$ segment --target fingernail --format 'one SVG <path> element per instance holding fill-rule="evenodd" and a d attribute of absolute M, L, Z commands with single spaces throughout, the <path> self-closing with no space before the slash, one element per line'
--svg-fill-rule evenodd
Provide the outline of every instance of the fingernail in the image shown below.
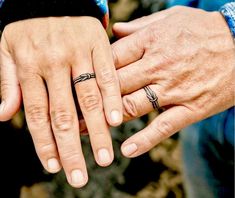
<path fill-rule="evenodd" d="M 100 149 L 98 152 L 98 159 L 100 164 L 102 165 L 106 165 L 110 163 L 111 163 L 111 158 L 109 153 L 107 149 Z"/>
<path fill-rule="evenodd" d="M 137 149 L 138 149 L 136 144 L 132 143 L 132 144 L 127 145 L 122 148 L 122 151 L 123 155 L 127 156 L 131 156 L 133 153 L 137 151 Z"/>
<path fill-rule="evenodd" d="M 57 159 L 56 158 L 52 158 L 50 159 L 49 159 L 47 163 L 48 163 L 48 168 L 50 172 L 55 173 L 59 171 L 60 169 L 61 168 L 59 163 Z"/>
<path fill-rule="evenodd" d="M 73 185 L 79 186 L 84 185 L 85 181 L 83 173 L 82 174 L 81 170 L 77 169 L 78 170 L 73 170 L 71 173 L 71 181 Z"/>
<path fill-rule="evenodd" d="M 121 121 L 121 116 L 119 112 L 120 111 L 114 110 L 111 112 L 111 119 L 114 124 L 119 124 Z"/>

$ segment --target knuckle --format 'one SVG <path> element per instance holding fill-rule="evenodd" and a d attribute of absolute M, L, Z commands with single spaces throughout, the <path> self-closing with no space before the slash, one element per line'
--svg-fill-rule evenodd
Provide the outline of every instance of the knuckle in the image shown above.
<path fill-rule="evenodd" d="M 56 151 L 54 143 L 48 143 L 44 142 L 44 143 L 42 142 L 40 143 L 39 143 L 35 145 L 37 152 L 38 155 L 44 158 L 45 157 L 49 155 L 53 155 L 55 152 Z"/>
<path fill-rule="evenodd" d="M 144 30 L 142 31 L 138 31 L 135 33 L 135 37 L 134 35 L 132 39 L 133 42 L 130 42 L 128 43 L 129 51 L 132 55 L 134 59 L 135 60 L 139 59 L 139 55 L 140 54 L 136 53 L 136 49 L 139 49 L 139 52 L 141 52 L 143 57 L 145 50 L 145 44 L 146 40 L 145 36 L 145 32 Z M 139 39 L 140 38 L 142 39 Z"/>
<path fill-rule="evenodd" d="M 126 78 L 127 79 L 125 76 L 125 72 L 119 72 L 117 73 L 119 82 L 120 89 L 122 94 L 126 94 L 127 92 L 127 88 L 126 90 L 127 84 Z"/>
<path fill-rule="evenodd" d="M 25 69 L 26 67 L 23 68 L 18 70 L 18 77 L 20 84 L 25 85 L 26 85 L 32 81 L 36 80 L 38 78 L 38 74 L 32 66 L 29 66 L 28 69 Z"/>
<path fill-rule="evenodd" d="M 23 83 L 29 79 L 36 78 L 34 77 L 38 74 L 39 68 L 37 68 L 37 65 L 33 59 L 34 56 L 29 55 L 25 50 L 21 50 L 21 52 L 17 52 L 17 57 L 16 57 L 18 64 L 19 62 L 18 73 L 17 71 L 18 78 L 21 83 Z"/>
<path fill-rule="evenodd" d="M 90 112 L 99 109 L 97 110 L 101 110 L 102 108 L 101 99 L 99 95 L 94 93 L 87 93 L 83 95 L 80 98 L 80 104 L 82 109 L 86 112 Z"/>
<path fill-rule="evenodd" d="M 67 54 L 63 49 L 62 50 L 60 46 L 55 46 L 50 48 L 46 50 L 45 50 L 44 54 L 45 60 L 47 66 L 46 69 L 48 69 L 50 71 L 54 69 L 55 68 L 60 67 L 66 65 L 67 55 Z"/>
<path fill-rule="evenodd" d="M 119 62 L 118 54 L 117 50 L 118 50 L 116 46 L 115 45 L 114 43 L 111 47 L 112 49 L 112 53 L 114 64 L 117 68 L 120 64 L 121 66 L 120 60 Z"/>
<path fill-rule="evenodd" d="M 154 146 L 156 145 L 156 141 L 152 138 L 147 135 L 148 134 L 143 133 L 141 136 L 141 139 L 143 143 L 144 149 L 145 151 L 146 149 L 146 151 L 150 149 Z"/>
<path fill-rule="evenodd" d="M 152 26 L 148 26 L 150 27 L 145 30 L 148 32 L 146 32 L 148 36 L 147 37 L 148 39 L 146 44 L 147 44 L 146 46 L 150 48 L 155 45 L 156 45 L 156 42 L 161 39 L 159 38 L 160 36 L 159 27 L 158 29 L 157 24 L 153 24 Z"/>
<path fill-rule="evenodd" d="M 58 62 L 59 61 L 64 61 L 62 60 L 66 59 L 66 53 L 60 48 L 62 47 L 56 46 L 52 48 L 52 50 L 51 48 L 49 52 L 47 52 L 47 60 L 48 62 L 53 64 Z M 61 50 L 58 50 L 59 49 Z"/>
<path fill-rule="evenodd" d="M 38 125 L 42 127 L 43 126 L 47 125 L 49 122 L 49 118 L 48 114 L 47 107 L 38 105 L 32 105 L 28 107 L 27 106 L 26 112 L 28 120 L 32 127 L 38 127 Z"/>
<path fill-rule="evenodd" d="M 116 80 L 114 75 L 112 71 L 108 70 L 102 70 L 100 73 L 100 80 L 99 78 L 100 84 L 100 88 L 102 88 L 102 89 L 106 87 L 107 86 L 111 86 L 115 84 Z"/>
<path fill-rule="evenodd" d="M 134 118 L 138 117 L 139 114 L 136 102 L 135 101 L 131 96 L 124 96 L 123 99 L 123 109 L 124 117 L 126 117 L 128 119 Z"/>
<path fill-rule="evenodd" d="M 95 137 L 97 138 L 95 139 L 99 138 L 103 138 L 101 139 L 108 137 L 105 135 L 107 134 L 101 131 L 97 130 L 93 132 L 92 131 L 92 135 Z"/>
<path fill-rule="evenodd" d="M 62 152 L 60 152 L 60 157 L 63 162 L 68 164 L 68 163 L 72 163 L 73 161 L 76 162 L 80 159 L 81 159 L 81 154 L 80 154 L 77 152 L 75 152 L 71 150 L 65 150 Z"/>
<path fill-rule="evenodd" d="M 66 110 L 56 110 L 51 113 L 51 117 L 53 128 L 55 132 L 67 132 L 73 128 L 74 118 L 74 117 L 71 112 L 69 112 Z"/>
<path fill-rule="evenodd" d="M 160 120 L 158 123 L 156 128 L 157 132 L 159 132 L 162 137 L 168 137 L 175 131 L 173 131 L 174 129 L 172 125 L 169 121 L 164 120 Z"/>

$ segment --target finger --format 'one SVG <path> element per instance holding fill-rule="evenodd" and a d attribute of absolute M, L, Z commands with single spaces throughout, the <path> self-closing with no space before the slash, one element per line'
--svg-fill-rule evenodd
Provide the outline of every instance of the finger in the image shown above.
<path fill-rule="evenodd" d="M 4 45 L 4 40 L 3 38 L 1 42 L 0 55 L 0 67 L 1 91 L 1 95 L 0 116 L 0 121 L 5 121 L 10 119 L 19 111 L 22 99 L 21 92 L 18 80 L 16 73 L 16 66 L 11 56 Z"/>
<path fill-rule="evenodd" d="M 192 111 L 187 108 L 183 106 L 176 106 L 169 109 L 161 114 L 153 120 L 153 122 L 145 128 L 128 139 L 122 144 L 121 149 L 124 156 L 129 157 L 135 157 L 140 155 L 150 150 L 151 149 L 163 140 L 167 138 L 183 128 L 191 124 L 195 121 L 194 118 Z"/>
<path fill-rule="evenodd" d="M 79 127 L 77 115 L 71 87 L 71 75 L 70 68 L 65 66 L 63 67 L 57 66 L 61 63 L 55 63 L 54 68 L 50 71 L 48 76 L 46 76 L 46 81 L 48 89 L 49 94 L 50 108 L 50 113 L 51 123 L 59 154 L 65 173 L 70 184 L 75 187 L 82 187 L 87 183 L 88 179 L 85 161 L 82 151 L 80 139 Z"/>
<path fill-rule="evenodd" d="M 79 103 L 86 123 L 87 129 L 89 132 L 90 139 L 95 159 L 97 163 L 101 166 L 108 166 L 113 160 L 113 155 L 114 157 L 111 138 L 107 123 L 105 117 L 103 109 L 102 98 L 98 87 L 95 78 L 94 78 L 78 83 L 75 86 L 76 91 Z M 73 79 L 74 79 L 82 74 L 87 73 L 93 73 L 94 71 L 92 66 L 92 62 L 91 55 L 83 55 L 83 57 L 78 57 L 77 63 L 74 64 L 73 69 Z"/>
<path fill-rule="evenodd" d="M 117 126 L 121 124 L 122 122 L 122 114 L 123 116 L 122 109 L 122 102 L 120 89 L 118 80 L 112 56 L 111 48 L 107 37 L 104 33 L 104 38 L 100 38 L 95 45 L 95 46 L 92 52 L 93 64 L 96 75 L 96 79 L 98 84 L 99 89 L 100 89 L 105 112 L 106 118 L 108 122 L 111 126 Z"/>
<path fill-rule="evenodd" d="M 129 22 L 122 22 L 116 23 L 114 24 L 112 29 L 115 36 L 119 38 L 127 36 L 145 27 L 158 20 L 164 19 L 168 14 L 169 12 L 169 10 L 165 10 L 153 14 L 136 19 Z"/>
<path fill-rule="evenodd" d="M 164 81 L 166 76 L 170 76 L 168 72 L 165 68 L 166 65 L 173 64 L 167 60 L 163 57 L 159 55 L 155 55 L 154 58 L 146 56 L 145 56 L 141 59 L 140 60 L 121 68 L 117 70 L 117 73 L 119 80 L 122 95 L 125 95 L 133 92 L 140 89 L 145 86 L 146 86 L 155 82 L 157 82 L 160 84 L 163 79 Z"/>
<path fill-rule="evenodd" d="M 143 31 L 138 31 L 134 33 L 117 41 L 114 43 L 112 45 L 113 58 L 115 66 L 117 69 L 125 66 L 134 62 L 135 62 L 141 58 L 144 54 L 145 50 L 144 46 L 145 40 L 146 39 L 144 34 Z"/>
<path fill-rule="evenodd" d="M 121 94 L 124 95 L 131 93 L 147 85 L 151 84 L 151 82 L 154 81 L 150 78 L 154 76 L 151 75 L 153 74 L 149 72 L 149 68 L 151 68 L 151 61 L 150 61 L 147 59 L 140 59 L 140 60 L 129 65 L 125 67 L 123 67 L 117 70 L 117 73 L 121 90 Z"/>
<path fill-rule="evenodd" d="M 128 121 L 142 116 L 145 115 L 154 110 L 157 111 L 161 110 L 155 109 L 157 107 L 154 107 L 152 101 L 151 103 L 144 89 L 140 89 L 130 94 L 124 96 L 123 99 L 124 119 L 124 121 Z M 157 98 L 156 104 L 161 108 L 166 106 L 170 104 L 170 102 L 172 99 L 170 96 L 163 93 L 160 86 L 156 84 L 157 85 L 150 85 L 149 87 L 153 92 Z"/>
<path fill-rule="evenodd" d="M 43 81 L 40 76 L 35 75 L 27 79 L 21 79 L 20 82 L 22 89 L 24 101 L 24 105 L 25 111 L 28 127 L 33 139 L 36 151 L 45 169 L 52 173 L 58 172 L 61 168 L 61 167 L 57 150 L 50 124 L 50 120 L 48 110 L 48 102 L 47 98 L 48 98 L 45 86 Z"/>

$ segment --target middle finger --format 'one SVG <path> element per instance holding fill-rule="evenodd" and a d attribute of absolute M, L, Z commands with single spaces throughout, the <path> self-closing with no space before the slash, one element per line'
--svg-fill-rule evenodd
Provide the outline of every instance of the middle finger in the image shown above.
<path fill-rule="evenodd" d="M 71 71 L 70 67 L 63 66 L 65 67 L 58 67 L 50 72 L 50 77 L 47 77 L 46 81 L 48 88 L 50 104 L 50 109 L 51 123 L 58 149 L 61 161 L 66 174 L 68 180 L 71 185 L 75 187 L 80 187 L 86 184 L 88 179 L 85 161 L 82 151 L 80 139 L 79 126 L 78 120 L 71 87 Z"/>

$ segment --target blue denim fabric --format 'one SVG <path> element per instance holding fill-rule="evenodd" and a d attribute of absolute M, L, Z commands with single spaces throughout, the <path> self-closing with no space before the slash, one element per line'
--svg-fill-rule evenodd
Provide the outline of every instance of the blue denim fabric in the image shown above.
<path fill-rule="evenodd" d="M 181 138 L 183 162 L 183 170 L 185 181 L 185 185 L 187 196 L 189 198 L 234 198 L 234 130 L 234 114 L 235 108 L 233 108 L 200 122 L 193 125 L 185 129 L 181 133 Z M 196 7 L 209 11 L 219 10 L 224 4 L 235 1 L 223 0 L 169 0 L 168 6 L 181 5 Z"/>
<path fill-rule="evenodd" d="M 183 171 L 185 182 L 186 193 L 188 198 L 233 198 L 234 192 L 234 112 L 234 108 L 231 109 L 205 120 L 191 126 L 183 130 L 180 135 L 181 137 L 182 148 L 183 164 Z"/>

